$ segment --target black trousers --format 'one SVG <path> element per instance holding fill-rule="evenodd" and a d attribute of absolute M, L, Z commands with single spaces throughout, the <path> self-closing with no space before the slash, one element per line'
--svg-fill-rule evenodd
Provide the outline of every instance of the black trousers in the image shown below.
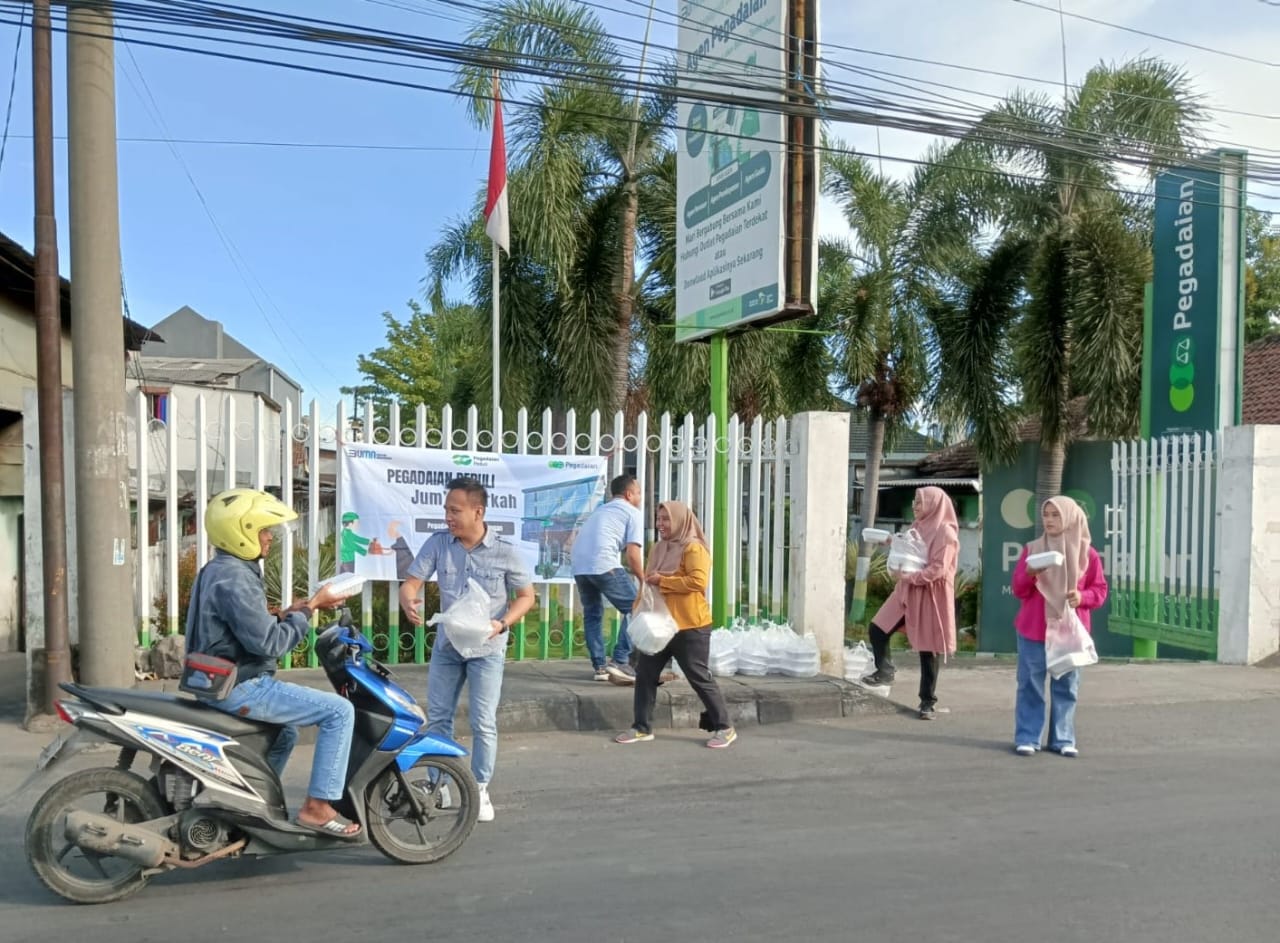
<path fill-rule="evenodd" d="M 702 729 L 712 731 L 726 729 L 732 726 L 724 699 L 708 666 L 712 628 L 680 630 L 664 650 L 655 655 L 637 653 L 634 695 L 634 726 L 637 731 L 650 734 L 660 674 L 670 659 L 674 658 L 705 707 L 699 724 Z"/>
<path fill-rule="evenodd" d="M 890 652 L 890 637 L 905 625 L 905 620 L 900 620 L 896 626 L 887 632 L 873 623 L 868 631 L 877 671 L 892 679 L 896 670 Z M 937 700 L 936 692 L 941 660 L 936 652 L 918 652 L 920 661 L 921 673 L 919 692 L 921 707 L 934 708 Z"/>

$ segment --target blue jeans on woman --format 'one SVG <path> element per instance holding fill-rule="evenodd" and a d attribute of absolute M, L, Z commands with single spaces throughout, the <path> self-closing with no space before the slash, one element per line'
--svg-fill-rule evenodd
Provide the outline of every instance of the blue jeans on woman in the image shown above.
<path fill-rule="evenodd" d="M 464 681 L 468 686 L 469 704 L 469 722 L 472 733 L 472 770 L 478 783 L 490 783 L 495 768 L 498 739 L 497 734 L 497 711 L 500 699 L 505 660 L 505 648 L 483 656 L 466 660 L 440 633 L 433 646 L 429 668 L 427 696 L 428 731 L 454 740 L 454 720 Z"/>
<path fill-rule="evenodd" d="M 623 568 L 619 567 L 603 574 L 576 574 L 575 581 L 582 601 L 585 643 L 594 668 L 599 669 L 605 666 L 605 643 L 603 634 L 604 598 L 608 600 L 622 615 L 622 622 L 613 654 L 614 664 L 628 665 L 631 654 L 631 646 L 627 625 L 627 618 L 636 599 L 636 586 L 631 576 Z"/>
<path fill-rule="evenodd" d="M 284 725 L 266 758 L 277 774 L 281 775 L 297 737 L 296 725 L 317 725 L 318 731 L 308 792 L 309 797 L 331 802 L 341 799 L 346 778 L 354 724 L 354 709 L 351 702 L 335 693 L 322 691 L 279 680 L 270 674 L 262 674 L 236 685 L 226 698 L 214 705 L 223 712 L 255 720 Z"/>
<path fill-rule="evenodd" d="M 1014 744 L 1040 747 L 1045 724 L 1045 683 L 1047 674 L 1045 646 L 1044 642 L 1031 641 L 1019 635 L 1017 639 L 1018 651 Z M 1081 673 L 1077 669 L 1050 681 L 1050 716 L 1048 749 L 1055 751 L 1076 746 L 1074 722 Z"/>

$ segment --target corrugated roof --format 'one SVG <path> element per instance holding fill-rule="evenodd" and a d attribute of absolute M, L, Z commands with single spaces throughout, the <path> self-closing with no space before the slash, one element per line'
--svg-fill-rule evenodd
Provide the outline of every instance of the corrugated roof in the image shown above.
<path fill-rule="evenodd" d="M 176 358 L 143 356 L 137 359 L 143 382 L 177 383 L 204 386 L 232 386 L 235 379 L 264 361 L 253 359 Z"/>
<path fill-rule="evenodd" d="M 0 292 L 8 295 L 31 310 L 34 317 L 35 291 L 35 256 L 16 242 L 0 232 Z M 147 340 L 162 341 L 161 337 L 143 326 L 127 318 L 123 318 L 123 350 L 138 351 Z M 71 283 L 67 279 L 59 277 L 59 284 L 61 322 L 65 330 L 71 328 Z"/>

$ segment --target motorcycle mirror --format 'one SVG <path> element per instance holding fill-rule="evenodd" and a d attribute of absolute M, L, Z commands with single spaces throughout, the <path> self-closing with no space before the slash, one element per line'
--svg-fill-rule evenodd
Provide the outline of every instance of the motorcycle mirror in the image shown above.
<path fill-rule="evenodd" d="M 350 610 L 348 607 L 342 607 L 339 612 L 338 625 L 344 628 L 348 628 L 352 626 L 352 618 Z"/>

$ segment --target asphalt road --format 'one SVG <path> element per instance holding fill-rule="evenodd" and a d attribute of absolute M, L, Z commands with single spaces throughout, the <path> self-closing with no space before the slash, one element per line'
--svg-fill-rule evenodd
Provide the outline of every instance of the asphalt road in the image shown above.
<path fill-rule="evenodd" d="M 29 801 L 0 808 L 0 941 L 91 940 L 95 943 L 269 939 L 315 942 L 400 939 L 519 941 L 743 940 L 1049 941 L 1274 941 L 1279 867 L 1277 698 L 1233 703 L 1081 708 L 1081 759 L 1013 757 L 1008 750 L 1010 716 L 1004 711 L 958 712 L 928 724 L 906 716 L 753 728 L 730 751 L 707 751 L 691 731 L 624 748 L 596 735 L 525 736 L 504 742 L 494 793 L 499 819 L 481 827 L 454 858 L 422 869 L 392 865 L 368 847 L 328 855 L 221 863 L 198 873 L 163 876 L 130 901 L 96 907 L 73 907 L 46 893 L 28 872 L 21 849 L 22 818 Z M 292 785 L 301 787 L 310 756 L 296 757 Z"/>

